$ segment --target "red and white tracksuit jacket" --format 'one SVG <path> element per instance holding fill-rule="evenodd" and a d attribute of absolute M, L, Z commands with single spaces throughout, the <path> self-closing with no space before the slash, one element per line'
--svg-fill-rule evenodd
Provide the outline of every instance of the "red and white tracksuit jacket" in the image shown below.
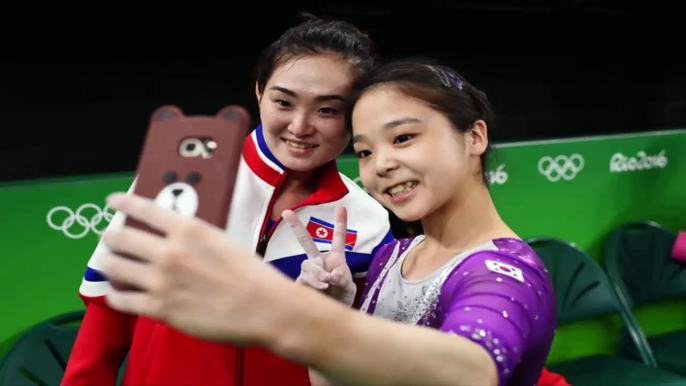
<path fill-rule="evenodd" d="M 79 293 L 88 308 L 71 354 L 62 385 L 114 385 L 119 368 L 128 352 L 129 356 L 123 385 L 222 385 L 243 386 L 310 385 L 307 368 L 279 357 L 259 347 L 246 347 L 200 340 L 150 318 L 123 314 L 108 308 L 103 298 L 110 284 L 99 271 L 99 256 L 108 249 L 100 242 L 89 260 Z M 271 153 L 264 142 L 262 127 L 258 127 L 246 138 L 226 231 L 229 236 L 262 255 L 266 261 L 293 279 L 297 277 L 306 255 L 288 226 L 279 221 L 268 232 L 267 227 L 275 197 L 289 172 Z M 321 251 L 330 249 L 334 211 L 337 205 L 346 206 L 348 215 L 347 258 L 352 272 L 362 283 L 372 257 L 379 247 L 393 240 L 388 214 L 383 207 L 350 179 L 338 172 L 334 160 L 325 166 L 316 191 L 293 209 L 306 226 Z M 109 227 L 122 227 L 123 216 L 116 213 Z"/>

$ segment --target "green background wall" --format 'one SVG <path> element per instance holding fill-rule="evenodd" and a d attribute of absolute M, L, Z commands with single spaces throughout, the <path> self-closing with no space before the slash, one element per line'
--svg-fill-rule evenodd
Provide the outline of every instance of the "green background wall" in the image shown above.
<path fill-rule="evenodd" d="M 501 144 L 496 147 L 490 167 L 492 177 L 491 191 L 497 207 L 504 219 L 521 237 L 552 236 L 573 242 L 602 263 L 602 246 L 609 232 L 624 222 L 653 220 L 673 231 L 686 228 L 686 130 L 670 131 L 546 141 Z M 0 239 L 4 250 L 0 267 L 0 310 L 0 356 L 17 336 L 35 323 L 60 313 L 84 308 L 77 293 L 87 261 L 98 240 L 98 235 L 107 225 L 109 217 L 102 212 L 105 198 L 110 192 L 126 190 L 132 181 L 133 173 L 40 180 L 0 185 Z M 613 353 L 619 338 L 619 318 L 608 318 L 560 328 L 548 362 L 599 352 Z M 647 336 L 686 327 L 686 301 L 676 301 L 638 310 L 637 316 Z M 89 219 L 101 215 L 101 221 L 91 230 L 76 222 L 67 230 L 72 237 L 48 224 L 48 214 L 54 209 L 50 219 L 56 225 L 62 224 L 68 213 L 59 206 L 75 211 L 82 207 L 81 214 Z M 341 171 L 352 178 L 358 177 L 356 158 L 340 157 L 339 162 Z"/>

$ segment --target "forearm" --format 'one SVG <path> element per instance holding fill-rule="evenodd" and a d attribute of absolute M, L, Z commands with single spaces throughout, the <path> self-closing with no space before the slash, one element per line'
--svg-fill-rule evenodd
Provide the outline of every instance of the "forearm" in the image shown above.
<path fill-rule="evenodd" d="M 61 384 L 67 386 L 73 385 L 104 384 L 113 385 L 116 381 L 118 371 L 130 347 L 136 317 L 131 315 L 125 314 L 92 303 L 88 308 L 69 358 L 63 379 Z"/>
<path fill-rule="evenodd" d="M 369 316 L 349 309 L 314 291 L 299 287 L 282 291 L 287 298 L 300 300 L 275 310 L 274 322 L 279 321 L 280 331 L 269 339 L 268 346 L 279 354 L 305 364 L 333 381 L 348 384 L 467 384 L 472 385 L 497 384 L 495 366 L 490 356 L 481 346 L 457 335 L 453 336 L 428 328 L 407 325 Z"/>

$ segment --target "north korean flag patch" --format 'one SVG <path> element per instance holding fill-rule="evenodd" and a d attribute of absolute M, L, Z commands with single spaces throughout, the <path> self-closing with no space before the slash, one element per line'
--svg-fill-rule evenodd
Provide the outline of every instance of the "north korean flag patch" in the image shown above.
<path fill-rule="evenodd" d="M 314 242 L 329 244 L 332 244 L 334 229 L 334 225 L 311 216 L 306 228 Z M 356 244 L 357 236 L 357 231 L 349 229 L 347 230 L 345 250 L 351 251 Z"/>
<path fill-rule="evenodd" d="M 491 271 L 511 277 L 521 282 L 525 282 L 524 281 L 522 270 L 509 264 L 497 261 L 490 260 L 486 260 L 486 264 L 487 268 Z"/>

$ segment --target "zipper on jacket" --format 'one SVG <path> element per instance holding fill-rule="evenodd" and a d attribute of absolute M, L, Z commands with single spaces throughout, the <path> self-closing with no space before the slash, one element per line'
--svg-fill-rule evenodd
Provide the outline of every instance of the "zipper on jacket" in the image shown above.
<path fill-rule="evenodd" d="M 264 256 L 268 242 L 271 236 L 278 224 L 278 221 L 269 232 L 265 232 L 268 223 L 272 213 L 272 209 L 275 201 L 287 176 L 288 171 L 285 171 L 280 180 L 278 181 L 273 194 L 270 200 L 267 212 L 261 228 L 261 235 L 258 241 L 256 251 L 260 256 Z M 241 347 L 237 347 L 236 371 L 235 372 L 234 386 L 243 386 L 245 359 L 245 348 Z"/>
<path fill-rule="evenodd" d="M 266 233 L 261 236 L 261 237 L 258 243 L 257 249 L 257 253 L 261 256 L 265 256 L 264 255 L 269 238 L 268 234 Z"/>
<path fill-rule="evenodd" d="M 268 205 L 268 209 L 265 217 L 260 231 L 261 235 L 258 241 L 256 252 L 262 257 L 266 251 L 267 245 L 272 233 L 280 221 L 280 220 L 273 226 L 269 232 L 265 231 L 270 220 L 272 213 L 273 206 L 277 198 L 284 183 L 288 176 L 288 171 L 286 170 L 283 174 L 281 178 L 277 183 L 275 187 L 274 192 L 272 196 Z"/>
<path fill-rule="evenodd" d="M 243 375 L 244 357 L 245 355 L 243 347 L 237 347 L 236 369 L 234 382 L 234 386 L 243 386 Z"/>

